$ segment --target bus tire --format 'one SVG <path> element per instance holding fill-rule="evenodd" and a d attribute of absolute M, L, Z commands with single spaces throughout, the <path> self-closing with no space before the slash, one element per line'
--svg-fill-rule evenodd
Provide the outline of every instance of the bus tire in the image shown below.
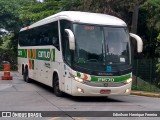
<path fill-rule="evenodd" d="M 27 66 L 24 70 L 23 75 L 23 80 L 28 83 L 32 82 L 31 81 L 31 78 L 30 80 L 29 76 L 28 72 L 29 74 L 28 69 L 28 68 Z"/>
<path fill-rule="evenodd" d="M 22 76 L 24 73 L 24 64 L 22 64 Z"/>
<path fill-rule="evenodd" d="M 57 75 L 56 75 L 54 79 L 53 85 L 54 93 L 57 97 L 62 97 L 63 96 L 63 92 L 59 89 L 59 79 Z"/>

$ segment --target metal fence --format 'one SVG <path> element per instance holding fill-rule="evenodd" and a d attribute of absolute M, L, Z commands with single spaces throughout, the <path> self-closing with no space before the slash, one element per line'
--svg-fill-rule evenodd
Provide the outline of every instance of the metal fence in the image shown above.
<path fill-rule="evenodd" d="M 156 72 L 157 68 L 157 64 L 160 64 L 157 59 L 135 59 L 133 62 L 132 66 L 133 68 L 133 82 L 132 89 L 138 90 L 149 91 L 160 92 L 160 72 Z"/>

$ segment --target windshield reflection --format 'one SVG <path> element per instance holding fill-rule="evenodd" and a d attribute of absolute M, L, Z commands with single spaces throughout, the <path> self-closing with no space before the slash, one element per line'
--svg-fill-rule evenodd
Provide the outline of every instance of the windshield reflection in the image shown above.
<path fill-rule="evenodd" d="M 129 52 L 129 37 L 128 32 L 126 28 L 119 28 L 107 27 L 91 25 L 79 24 L 74 24 L 73 26 L 73 30 L 75 35 L 76 47 L 74 57 L 74 65 L 77 66 L 89 69 L 94 69 L 102 71 L 105 71 L 106 69 L 106 65 L 113 64 L 111 65 L 118 64 L 130 64 L 129 57 L 130 53 Z"/>
<path fill-rule="evenodd" d="M 106 57 L 107 55 L 106 59 L 107 63 L 128 63 L 129 65 L 129 38 L 127 30 L 123 28 L 114 28 L 104 27 L 105 37 L 106 53 Z"/>

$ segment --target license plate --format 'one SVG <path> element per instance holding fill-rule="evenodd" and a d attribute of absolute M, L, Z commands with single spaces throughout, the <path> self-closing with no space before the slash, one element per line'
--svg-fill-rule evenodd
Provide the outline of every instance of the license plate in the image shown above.
<path fill-rule="evenodd" d="M 100 94 L 110 94 L 111 91 L 110 90 L 106 90 L 102 89 L 101 91 L 100 89 Z"/>

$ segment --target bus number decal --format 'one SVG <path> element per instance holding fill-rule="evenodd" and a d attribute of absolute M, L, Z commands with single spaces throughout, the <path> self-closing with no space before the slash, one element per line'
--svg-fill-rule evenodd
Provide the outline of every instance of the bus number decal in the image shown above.
<path fill-rule="evenodd" d="M 98 78 L 98 82 L 114 82 L 114 78 Z"/>

